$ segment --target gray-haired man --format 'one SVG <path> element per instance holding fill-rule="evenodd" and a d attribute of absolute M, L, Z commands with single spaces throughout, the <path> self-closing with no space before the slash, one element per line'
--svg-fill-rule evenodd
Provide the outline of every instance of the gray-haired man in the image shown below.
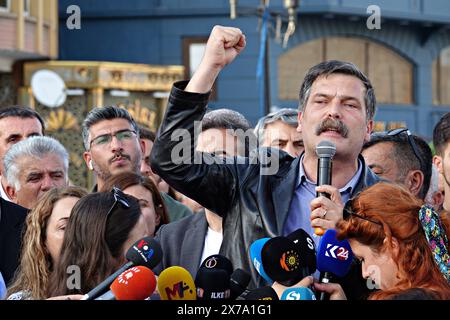
<path fill-rule="evenodd" d="M 297 130 L 298 124 L 298 111 L 294 109 L 284 108 L 271 113 L 259 119 L 254 131 L 258 139 L 259 146 L 264 147 L 272 147 L 280 149 L 290 154 L 291 156 L 296 157 L 302 153 L 304 149 L 302 134 Z"/>
<path fill-rule="evenodd" d="M 68 185 L 68 168 L 69 164 L 68 153 L 62 144 L 53 138 L 38 136 L 33 136 L 18 143 L 12 146 L 4 156 L 3 163 L 7 182 L 6 191 L 12 201 L 26 208 L 31 209 L 35 206 L 40 196 L 47 191 L 54 187 L 59 187 Z"/>

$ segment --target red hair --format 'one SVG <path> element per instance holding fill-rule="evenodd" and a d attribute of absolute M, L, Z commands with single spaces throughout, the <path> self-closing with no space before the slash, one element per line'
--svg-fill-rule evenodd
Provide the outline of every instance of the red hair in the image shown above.
<path fill-rule="evenodd" d="M 450 286 L 439 269 L 434 259 L 419 218 L 419 211 L 424 202 L 414 196 L 402 186 L 384 182 L 380 182 L 362 191 L 351 203 L 350 209 L 355 213 L 363 217 L 380 223 L 381 225 L 352 215 L 346 220 L 341 220 L 336 227 L 339 239 L 353 239 L 369 247 L 376 252 L 383 252 L 392 249 L 392 238 L 396 239 L 399 246 L 397 256 L 392 252 L 392 257 L 398 268 L 397 276 L 400 280 L 394 287 L 373 293 L 369 298 L 374 300 L 389 299 L 400 293 L 412 288 L 424 288 L 438 299 L 450 300 Z M 448 236 L 449 228 L 448 220 L 441 215 L 441 219 Z"/>

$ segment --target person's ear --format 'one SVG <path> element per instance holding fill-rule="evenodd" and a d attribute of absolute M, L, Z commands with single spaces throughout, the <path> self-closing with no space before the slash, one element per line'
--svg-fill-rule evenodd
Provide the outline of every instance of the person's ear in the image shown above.
<path fill-rule="evenodd" d="M 417 196 L 419 195 L 423 185 L 424 181 L 424 175 L 422 171 L 418 170 L 412 170 L 408 172 L 408 173 L 405 180 L 405 184 L 408 189 L 413 195 Z"/>
<path fill-rule="evenodd" d="M 437 168 L 440 174 L 443 174 L 443 164 L 442 157 L 440 156 L 436 155 L 434 156 L 433 157 L 433 163 Z"/>
<path fill-rule="evenodd" d="M 12 186 L 8 184 L 6 187 L 6 190 L 5 190 L 8 196 L 12 201 L 12 202 L 16 203 L 17 198 L 17 194 L 16 189 Z"/>
<path fill-rule="evenodd" d="M 87 151 L 83 153 L 83 157 L 87 166 L 89 170 L 93 171 L 94 169 L 93 162 L 90 152 Z"/>

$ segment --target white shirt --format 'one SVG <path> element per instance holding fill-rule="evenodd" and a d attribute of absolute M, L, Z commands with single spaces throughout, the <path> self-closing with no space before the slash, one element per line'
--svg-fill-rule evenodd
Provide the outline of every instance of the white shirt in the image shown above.
<path fill-rule="evenodd" d="M 12 199 L 10 199 L 3 187 L 3 184 L 1 183 L 2 179 L 1 175 L 0 177 L 0 194 L 1 198 L 10 202 L 12 202 Z"/>
<path fill-rule="evenodd" d="M 212 255 L 219 254 L 220 248 L 223 240 L 223 236 L 222 232 L 217 232 L 208 227 L 208 230 L 206 235 L 205 238 L 204 246 L 202 256 L 200 262 L 200 264 L 207 258 Z"/>

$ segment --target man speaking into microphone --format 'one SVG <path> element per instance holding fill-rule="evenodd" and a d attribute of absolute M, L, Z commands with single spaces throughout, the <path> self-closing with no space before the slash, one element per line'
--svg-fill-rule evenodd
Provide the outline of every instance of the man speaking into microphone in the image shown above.
<path fill-rule="evenodd" d="M 182 81 L 175 83 L 171 91 L 167 109 L 151 154 L 152 169 L 177 190 L 224 218 L 223 228 L 224 238 L 234 239 L 222 244 L 220 253 L 230 259 L 234 267 L 250 272 L 253 278 L 248 288 L 265 286 L 264 282 L 253 267 L 247 250 L 252 242 L 265 237 L 284 236 L 301 227 L 313 236 L 314 228 L 331 229 L 342 217 L 344 203 L 353 195 L 366 187 L 380 181 L 366 165 L 360 154 L 363 143 L 369 139 L 372 129 L 376 103 L 373 88 L 368 78 L 352 63 L 332 60 L 320 63 L 309 70 L 300 89 L 298 129 L 304 137 L 305 152 L 297 158 L 275 148 L 260 148 L 256 154 L 258 160 L 267 159 L 271 162 L 257 161 L 251 157 L 244 160 L 235 158 L 217 162 L 214 155 L 195 153 L 195 121 L 201 121 L 207 109 L 208 100 L 214 82 L 222 69 L 240 55 L 252 58 L 252 53 L 245 53 L 246 40 L 242 30 L 230 27 L 215 26 L 208 40 L 202 61 L 190 81 Z M 318 157 L 315 148 L 321 140 L 328 140 L 336 146 L 331 175 L 332 185 L 324 185 L 316 190 Z M 178 132 L 189 132 L 191 138 L 180 142 Z M 180 151 L 180 145 L 188 152 L 183 152 L 183 159 L 172 157 Z M 326 192 L 330 198 L 322 196 L 316 197 L 316 192 Z M 267 173 L 267 166 L 275 164 L 277 168 Z M 320 237 L 313 237 L 316 243 L 320 242 Z M 240 68 L 238 64 L 229 68 Z M 197 159 L 205 159 L 201 164 Z M 353 295 L 346 292 L 348 298 Z"/>

